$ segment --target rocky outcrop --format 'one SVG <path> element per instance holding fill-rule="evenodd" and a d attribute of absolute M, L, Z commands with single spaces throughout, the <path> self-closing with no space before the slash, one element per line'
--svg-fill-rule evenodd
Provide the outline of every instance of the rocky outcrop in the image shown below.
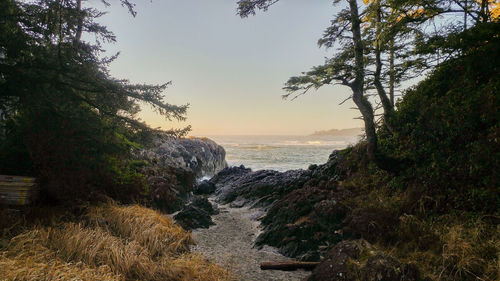
<path fill-rule="evenodd" d="M 264 207 L 268 210 L 261 222 L 263 226 L 263 231 L 256 240 L 257 246 L 270 245 L 278 248 L 283 255 L 306 261 L 317 261 L 326 255 L 329 247 L 344 239 L 360 237 L 371 238 L 370 234 L 382 230 L 386 230 L 387 221 L 392 223 L 392 214 L 383 217 L 360 210 L 351 210 L 345 202 L 358 195 L 356 191 L 345 187 L 341 184 L 341 180 L 353 173 L 353 167 L 348 165 L 352 160 L 357 163 L 359 159 L 352 159 L 346 160 L 342 151 L 334 151 L 324 165 L 312 165 L 306 170 L 295 170 L 284 172 L 268 170 L 252 171 L 243 166 L 226 168 L 206 183 L 215 185 L 218 200 L 223 203 L 230 203 L 230 207 L 240 207 L 246 205 L 257 207 Z M 383 221 L 372 222 L 381 217 Z"/>
<path fill-rule="evenodd" d="M 210 181 L 204 183 L 199 189 L 208 190 L 216 186 L 217 201 L 224 203 L 230 203 L 230 207 L 241 207 L 247 205 L 253 207 L 263 207 L 267 212 L 262 218 L 261 222 L 263 230 L 256 240 L 256 246 L 270 245 L 278 248 L 280 253 L 286 256 L 305 261 L 318 261 L 327 256 L 329 248 L 343 240 L 363 238 L 370 242 L 376 241 L 380 233 L 384 233 L 384 237 L 390 238 L 398 221 L 398 213 L 372 204 L 352 205 L 353 198 L 359 198 L 363 197 L 363 191 L 354 187 L 344 185 L 342 181 L 355 173 L 357 168 L 364 160 L 356 157 L 362 153 L 350 153 L 350 149 L 343 151 L 334 151 L 324 165 L 312 165 L 306 170 L 294 170 L 283 172 L 268 170 L 253 171 L 243 166 L 226 168 L 213 177 Z M 370 198 L 361 198 L 368 203 Z"/>
<path fill-rule="evenodd" d="M 178 224 L 182 226 L 184 229 L 189 230 L 199 228 L 208 228 L 209 226 L 214 224 L 210 216 L 219 213 L 206 198 L 202 197 L 195 197 L 192 202 L 184 207 L 174 218 Z"/>
<path fill-rule="evenodd" d="M 216 190 L 217 200 L 223 203 L 235 202 L 234 206 L 241 207 L 251 202 L 254 206 L 264 207 L 268 206 L 282 197 L 291 191 L 303 185 L 309 179 L 311 175 L 310 171 L 300 170 L 292 170 L 284 172 L 280 172 L 272 170 L 259 170 L 254 172 L 244 166 L 236 167 L 226 168 L 211 179 L 210 182 L 216 186 Z"/>
<path fill-rule="evenodd" d="M 391 209 L 371 204 L 371 199 L 366 196 L 364 191 L 353 186 L 346 186 L 342 181 L 356 171 L 356 167 L 363 159 L 356 158 L 357 153 L 346 154 L 345 151 L 334 151 L 330 156 L 328 162 L 322 165 L 313 165 L 309 167 L 310 177 L 304 184 L 288 193 L 275 203 L 271 207 L 262 220 L 263 231 L 256 241 L 257 245 L 269 245 L 277 247 L 282 254 L 302 260 L 311 261 L 317 261 L 323 258 L 330 246 L 347 239 L 363 238 L 373 243 L 382 237 L 391 240 L 394 235 L 394 226 L 398 224 L 398 218 L 400 214 Z M 354 198 L 367 203 L 360 205 L 352 204 Z"/>
<path fill-rule="evenodd" d="M 158 166 L 163 167 L 176 167 L 185 169 L 194 173 L 197 178 L 212 176 L 228 166 L 225 160 L 225 152 L 224 148 L 208 138 L 172 138 L 164 137 L 156 139 L 153 148 L 142 151 L 141 154 L 142 158 L 146 159 Z"/>
<path fill-rule="evenodd" d="M 344 174 L 339 168 L 339 164 L 340 155 L 338 151 L 334 151 L 330 156 L 327 163 L 320 165 L 312 165 L 306 170 L 290 170 L 285 172 L 281 172 L 272 170 L 263 170 L 253 171 L 243 166 L 226 168 L 210 179 L 209 183 L 216 185 L 216 192 L 218 200 L 224 203 L 228 203 L 236 200 L 240 201 L 253 202 L 258 201 L 263 203 L 260 205 L 269 205 L 294 190 L 303 186 L 310 181 L 319 182 L 323 183 L 327 181 L 334 182 L 339 180 Z"/>
<path fill-rule="evenodd" d="M 306 186 L 295 190 L 286 195 L 272 206 L 261 222 L 264 227 L 263 231 L 257 239 L 256 244 L 260 246 L 265 244 L 277 247 L 282 254 L 287 256 L 306 261 L 317 261 L 324 255 L 329 246 L 337 243 L 347 237 L 342 232 L 345 217 L 348 211 L 343 201 L 351 197 L 352 193 L 344 189 L 339 189 L 336 185 L 321 184 L 320 186 L 311 183 Z"/>
<path fill-rule="evenodd" d="M 225 150 L 210 139 L 183 139 L 164 137 L 158 137 L 154 142 L 153 147 L 142 151 L 138 153 L 137 158 L 148 163 L 142 168 L 149 185 L 149 195 L 151 204 L 155 207 L 165 212 L 170 213 L 180 210 L 187 201 L 196 184 L 196 180 L 204 176 L 210 176 L 225 168 L 227 165 L 225 161 Z"/>

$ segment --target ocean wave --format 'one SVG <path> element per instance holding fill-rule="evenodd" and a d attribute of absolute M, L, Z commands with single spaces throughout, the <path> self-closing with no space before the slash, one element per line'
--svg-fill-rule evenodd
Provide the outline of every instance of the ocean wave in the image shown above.
<path fill-rule="evenodd" d="M 238 143 L 230 143 L 220 142 L 219 144 L 223 146 L 232 147 L 238 147 L 242 144 Z"/>
<path fill-rule="evenodd" d="M 242 149 L 255 150 L 265 150 L 276 149 L 280 147 L 272 145 L 268 145 L 262 144 L 264 145 L 240 145 L 241 150 Z"/>
<path fill-rule="evenodd" d="M 305 141 L 301 142 L 297 141 L 287 141 L 274 144 L 277 146 L 327 146 L 346 146 L 352 142 L 342 140 L 338 141 L 328 141 L 312 140 L 308 140 L 310 141 Z"/>
<path fill-rule="evenodd" d="M 218 143 L 222 145 L 226 151 L 226 160 L 229 166 L 234 166 L 244 165 L 252 170 L 267 169 L 272 169 L 280 171 L 284 171 L 292 169 L 306 169 L 311 164 L 324 164 L 333 150 L 338 149 L 342 149 L 355 141 L 355 138 L 328 138 L 312 137 L 290 136 L 270 136 L 266 137 L 260 136 L 242 136 L 240 137 L 231 137 L 218 139 Z"/>

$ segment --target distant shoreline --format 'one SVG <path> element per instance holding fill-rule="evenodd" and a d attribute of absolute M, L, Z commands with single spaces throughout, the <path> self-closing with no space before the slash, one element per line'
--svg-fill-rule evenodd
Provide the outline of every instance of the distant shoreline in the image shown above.
<path fill-rule="evenodd" d="M 311 136 L 356 136 L 362 134 L 363 130 L 362 128 L 349 128 L 347 129 L 333 129 L 327 130 L 317 131 L 312 134 L 308 135 Z"/>
<path fill-rule="evenodd" d="M 363 134 L 363 128 L 348 128 L 346 129 L 335 129 L 315 131 L 314 133 L 310 134 L 195 134 L 188 137 L 195 138 L 200 138 L 207 137 L 205 138 L 220 137 L 299 137 L 299 138 L 320 136 L 320 137 L 324 136 L 328 136 L 353 137 Z"/>

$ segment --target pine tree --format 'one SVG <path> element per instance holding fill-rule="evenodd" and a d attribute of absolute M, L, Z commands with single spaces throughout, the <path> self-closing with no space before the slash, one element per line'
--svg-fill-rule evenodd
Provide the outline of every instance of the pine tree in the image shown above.
<path fill-rule="evenodd" d="M 104 13 L 92 7 L 82 7 L 81 1 L 51 0 L 22 1 L 8 0 L 0 2 L 0 94 L 1 126 L 4 132 L 0 153 L 0 173 L 31 174 L 38 176 L 51 197 L 87 197 L 106 188 L 108 194 L 127 193 L 117 189 L 129 187 L 131 196 L 138 195 L 144 187 L 144 181 L 131 160 L 131 151 L 155 131 L 135 117 L 140 110 L 139 101 L 150 105 L 168 120 L 184 120 L 188 105 L 173 105 L 164 101 L 163 94 L 169 83 L 157 85 L 132 84 L 125 80 L 116 79 L 109 74 L 108 66 L 116 57 L 103 58 L 102 42 L 116 42 L 114 34 L 95 20 Z M 97 38 L 95 43 L 82 40 L 82 33 L 90 34 Z M 133 3 L 123 0 L 122 4 L 135 16 Z M 171 132 L 182 135 L 188 129 Z"/>

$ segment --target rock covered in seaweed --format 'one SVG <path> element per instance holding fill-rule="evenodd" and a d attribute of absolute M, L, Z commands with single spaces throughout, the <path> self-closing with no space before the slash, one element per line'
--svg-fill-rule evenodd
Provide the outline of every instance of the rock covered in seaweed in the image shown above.
<path fill-rule="evenodd" d="M 256 171 L 246 168 L 243 166 L 226 168 L 211 179 L 210 182 L 216 185 L 217 200 L 226 204 L 237 200 L 237 206 L 242 206 L 248 203 L 257 204 L 260 206 L 267 206 L 279 199 L 289 192 L 299 187 L 309 179 L 311 172 L 304 170 L 292 170 L 284 172 L 280 172 L 272 170 L 260 170 Z"/>
<path fill-rule="evenodd" d="M 260 246 L 265 244 L 277 247 L 282 254 L 302 260 L 313 261 L 317 261 L 327 248 L 345 238 L 341 231 L 347 211 L 346 207 L 341 201 L 348 199 L 352 194 L 347 190 L 324 184 L 318 186 L 312 183 L 308 185 L 293 191 L 286 195 L 272 206 L 262 221 L 264 227 L 263 231 L 255 243 Z"/>
<path fill-rule="evenodd" d="M 219 213 L 206 198 L 202 197 L 195 197 L 192 202 L 183 208 L 174 218 L 178 224 L 182 226 L 184 229 L 189 230 L 199 228 L 208 228 L 209 226 L 214 224 L 210 216 Z"/>
<path fill-rule="evenodd" d="M 320 256 L 319 248 L 337 242 L 342 238 L 334 232 L 340 229 L 346 212 L 343 204 L 339 204 L 339 200 L 350 197 L 350 193 L 346 190 L 336 190 L 337 183 L 344 173 L 338 164 L 341 158 L 339 151 L 334 151 L 330 156 L 327 163 L 320 165 L 312 165 L 306 170 L 292 170 L 284 172 L 269 170 L 253 171 L 243 166 L 226 168 L 213 177 L 209 182 L 216 186 L 217 200 L 223 203 L 230 203 L 232 207 L 241 207 L 247 205 L 254 207 L 264 207 L 269 210 L 262 221 L 264 228 L 256 243 L 260 246 L 265 244 L 277 247 L 282 254 L 304 260 L 319 260 Z"/>
<path fill-rule="evenodd" d="M 205 195 L 214 193 L 216 189 L 216 185 L 211 182 L 207 180 L 203 180 L 194 187 L 193 193 L 199 195 L 205 194 Z"/>

